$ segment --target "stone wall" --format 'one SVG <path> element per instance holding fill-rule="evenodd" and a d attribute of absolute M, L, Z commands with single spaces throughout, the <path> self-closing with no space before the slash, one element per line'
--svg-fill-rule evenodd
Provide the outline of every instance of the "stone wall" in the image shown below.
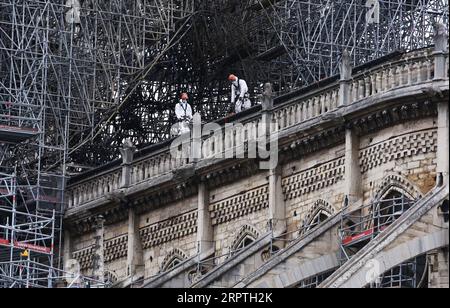
<path fill-rule="evenodd" d="M 447 246 L 446 248 L 432 252 L 428 255 L 429 271 L 429 288 L 449 288 L 449 250 Z"/>
<path fill-rule="evenodd" d="M 221 263 L 232 251 L 234 246 L 238 244 L 239 239 L 246 234 L 257 238 L 268 231 L 268 184 L 267 175 L 263 173 L 261 174 L 238 181 L 230 185 L 214 189 L 210 193 L 210 206 L 209 206 L 214 232 L 216 263 Z"/>
<path fill-rule="evenodd" d="M 246 114 L 241 120 L 251 124 L 267 118 L 278 124 L 280 166 L 264 171 L 256 171 L 258 161 L 249 159 L 215 160 L 209 155 L 195 162 L 182 159 L 182 164 L 164 148 L 133 161 L 133 153 L 129 153 L 129 161 L 109 172 L 111 185 L 105 185 L 106 176 L 92 176 L 72 185 L 68 193 L 68 212 L 66 218 L 74 229 L 81 226 L 71 240 L 71 255 L 80 262 L 85 273 L 91 269 L 96 224 L 96 217 L 104 215 L 106 222 L 103 231 L 105 271 L 120 279 L 128 275 L 126 269 L 142 267 L 145 279 L 159 275 L 173 261 L 210 253 L 210 248 L 214 247 L 215 264 L 220 266 L 246 236 L 254 240 L 269 232 L 272 224 L 277 239 L 281 233 L 288 240 L 295 240 L 320 211 L 329 215 L 337 214 L 345 204 L 356 210 L 380 198 L 393 187 L 413 199 L 419 199 L 435 186 L 438 175 L 448 182 L 448 158 L 437 147 L 448 148 L 448 78 L 440 60 L 448 61 L 448 53 L 439 54 L 427 49 L 406 54 L 390 63 L 378 64 L 374 67 L 350 76 L 344 74 L 330 84 L 275 104 L 271 93 L 265 94 L 262 114 Z M 322 244 L 318 242 L 311 260 L 332 245 L 328 237 Z M 135 233 L 130 231 L 133 219 L 127 219 L 128 211 L 136 213 Z M 140 258 L 127 258 L 137 241 Z M 219 142 L 223 142 L 238 137 L 237 132 Z M 446 259 L 438 256 L 448 267 L 448 250 Z"/>
<path fill-rule="evenodd" d="M 196 254 L 197 210 L 197 198 L 196 196 L 140 215 L 139 223 L 140 235 L 143 251 L 145 270 L 145 277 L 151 277 L 157 275 L 165 265 L 166 262 L 170 262 L 171 257 L 185 258 Z M 175 255 L 174 251 L 178 251 Z"/>
<path fill-rule="evenodd" d="M 286 201 L 287 229 L 290 238 L 296 238 L 307 221 L 321 209 L 325 210 L 331 215 L 340 209 L 344 201 L 343 184 L 345 169 L 344 145 L 316 152 L 294 161 L 283 166 L 283 179 L 282 183 L 284 195 Z"/>
<path fill-rule="evenodd" d="M 433 188 L 436 182 L 437 127 L 435 118 L 427 118 L 394 126 L 361 138 L 360 163 L 362 175 L 364 198 L 365 205 L 371 203 L 381 189 L 389 183 L 383 183 L 383 181 L 390 176 L 401 185 L 405 187 L 409 187 L 408 191 L 414 198 L 418 198 L 419 194 L 424 195 Z"/>

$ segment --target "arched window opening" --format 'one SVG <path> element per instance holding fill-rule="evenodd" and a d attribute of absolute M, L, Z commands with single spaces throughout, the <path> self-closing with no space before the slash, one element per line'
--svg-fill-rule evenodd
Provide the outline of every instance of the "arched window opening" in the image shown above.
<path fill-rule="evenodd" d="M 327 203 L 319 199 L 311 210 L 309 215 L 307 215 L 305 219 L 302 227 L 299 233 L 300 235 L 304 234 L 309 231 L 320 225 L 331 217 L 333 212 L 333 208 Z"/>
<path fill-rule="evenodd" d="M 235 246 L 233 250 L 236 252 L 242 250 L 247 247 L 251 245 L 256 239 L 250 235 L 246 235 L 237 245 L 238 246 Z"/>
<path fill-rule="evenodd" d="M 161 270 L 161 272 L 166 272 L 170 271 L 176 267 L 187 259 L 187 257 L 182 251 L 178 249 L 175 249 L 167 255 L 162 263 Z"/>
<path fill-rule="evenodd" d="M 244 225 L 241 229 L 230 247 L 230 254 L 233 255 L 243 250 L 254 243 L 259 236 L 259 232 L 253 227 L 249 225 Z"/>
<path fill-rule="evenodd" d="M 173 257 L 163 268 L 163 272 L 166 272 L 171 270 L 183 262 L 183 260 L 181 258 L 177 257 Z"/>
<path fill-rule="evenodd" d="M 379 277 L 373 282 L 366 287 L 370 288 L 428 288 L 428 264 L 426 255 L 421 255 L 389 270 Z"/>
<path fill-rule="evenodd" d="M 355 254 L 407 212 L 415 203 L 413 195 L 420 197 L 420 195 L 411 193 L 404 187 L 388 182 L 387 185 L 382 187 L 373 203 L 364 206 L 342 215 L 341 226 L 339 229 L 339 234 L 341 241 L 341 264 L 345 263 Z M 401 182 L 399 179 L 397 182 Z"/>
<path fill-rule="evenodd" d="M 324 222 L 330 217 L 329 213 L 328 213 L 324 211 L 320 211 L 320 212 L 316 214 L 316 215 L 311 222 L 308 228 L 308 230 L 312 229 L 317 226 Z"/>
<path fill-rule="evenodd" d="M 388 226 L 401 217 L 406 211 L 410 209 L 414 202 L 414 201 L 409 198 L 400 192 L 393 189 L 388 193 L 378 202 L 373 205 L 374 227 L 376 231 L 382 231 Z"/>

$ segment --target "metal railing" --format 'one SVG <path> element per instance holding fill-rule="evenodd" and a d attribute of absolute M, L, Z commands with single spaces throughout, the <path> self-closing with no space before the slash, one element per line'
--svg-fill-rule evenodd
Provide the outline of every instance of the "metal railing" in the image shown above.
<path fill-rule="evenodd" d="M 342 257 L 341 263 L 349 260 L 352 254 L 369 242 L 377 236 L 404 214 L 407 210 L 413 206 L 416 202 L 409 199 L 403 196 L 380 200 L 360 208 L 354 211 L 342 215 L 341 224 L 339 230 L 339 235 Z"/>

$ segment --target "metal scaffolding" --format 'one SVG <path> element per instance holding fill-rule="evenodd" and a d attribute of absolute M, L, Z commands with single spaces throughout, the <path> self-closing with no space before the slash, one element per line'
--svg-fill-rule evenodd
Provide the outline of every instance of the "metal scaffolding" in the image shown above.
<path fill-rule="evenodd" d="M 262 7 L 265 2 L 270 4 L 265 10 L 288 55 L 288 61 L 294 68 L 291 82 L 293 87 L 314 83 L 339 73 L 339 65 L 342 52 L 345 48 L 351 53 L 354 66 L 358 66 L 397 50 L 412 50 L 427 46 L 432 44 L 434 24 L 439 21 L 448 24 L 448 0 L 359 0 L 334 1 L 330 0 L 312 1 L 289 0 L 283 1 L 267 1 L 257 0 Z"/>
<path fill-rule="evenodd" d="M 352 258 L 352 256 L 365 246 L 399 218 L 417 202 L 409 199 L 405 196 L 400 194 L 392 194 L 386 198 L 365 206 L 363 206 L 356 210 L 342 215 L 339 231 L 341 258 L 341 264 L 343 264 Z"/>
<path fill-rule="evenodd" d="M 70 159 L 74 150 L 86 143 L 117 109 L 123 103 L 125 94 L 132 91 L 137 79 L 145 75 L 147 69 L 153 65 L 173 42 L 178 22 L 192 13 L 194 1 L 111 0 L 107 1 L 85 0 L 0 0 L 0 235 L 0 287 L 53 287 L 60 284 L 64 275 L 60 256 L 62 217 L 64 210 L 64 190 L 67 178 L 71 174 L 83 170 L 83 162 L 96 153 L 89 153 L 78 161 Z"/>
<path fill-rule="evenodd" d="M 132 98 L 121 102 L 121 107 L 96 136 L 76 154 L 93 167 L 107 162 L 120 155 L 118 150 L 124 138 L 129 138 L 140 148 L 166 140 L 170 137 L 170 127 L 175 122 L 173 110 L 181 92 L 189 92 L 194 111 L 201 113 L 204 120 L 209 122 L 225 116 L 229 106 L 230 87 L 226 75 L 233 73 L 246 80 L 249 85 L 253 103 L 257 104 L 264 83 L 270 81 L 278 94 L 312 84 L 337 74 L 342 50 L 350 50 L 354 66 L 358 66 L 398 50 L 410 50 L 432 45 L 434 23 L 438 21 L 448 25 L 448 0 L 322 0 L 318 1 L 282 0 L 204 0 L 193 3 L 194 9 L 192 17 L 179 28 L 180 32 L 172 47 L 149 69 L 149 73 L 141 78 L 133 93 L 126 93 Z M 104 149 L 106 143 L 111 150 L 106 153 Z M 91 153 L 86 160 L 84 153 Z"/>
<path fill-rule="evenodd" d="M 355 211 L 342 215 L 341 224 L 339 230 L 340 247 L 341 257 L 341 265 L 350 260 L 353 256 L 398 219 L 416 203 L 416 201 L 411 200 L 402 194 L 396 192 L 390 194 L 381 200 L 362 207 Z M 427 274 L 426 255 L 412 259 L 397 266 L 382 274 L 374 281 L 367 286 L 369 288 L 421 288 L 426 287 L 424 282 Z"/>

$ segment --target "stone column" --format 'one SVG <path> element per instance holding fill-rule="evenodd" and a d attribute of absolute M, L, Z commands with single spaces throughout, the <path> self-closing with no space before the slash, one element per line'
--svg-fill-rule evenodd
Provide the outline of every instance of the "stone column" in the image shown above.
<path fill-rule="evenodd" d="M 443 181 L 445 185 L 449 184 L 449 128 L 449 113 L 448 102 L 443 101 L 438 103 L 438 139 L 437 146 L 438 144 L 437 153 L 437 171 L 438 175 L 442 175 Z"/>
<path fill-rule="evenodd" d="M 192 141 L 190 159 L 190 163 L 195 163 L 201 160 L 202 158 L 202 123 L 200 114 L 196 113 L 193 117 L 193 124 L 194 122 L 192 133 Z M 188 141 L 190 141 L 189 138 Z"/>
<path fill-rule="evenodd" d="M 350 86 L 352 75 L 352 69 L 350 55 L 347 49 L 343 50 L 342 60 L 340 66 L 340 83 L 339 102 L 339 106 L 347 105 L 351 103 L 350 90 Z"/>
<path fill-rule="evenodd" d="M 444 182 L 447 186 L 449 183 L 449 114 L 448 101 L 441 100 L 438 104 L 438 134 L 437 167 L 437 171 L 439 175 L 442 175 Z M 436 28 L 434 60 L 435 62 L 435 75 L 434 80 L 439 81 L 447 78 L 446 57 L 448 53 L 447 45 L 448 41 L 448 35 L 445 26 L 441 24 L 437 24 Z"/>
<path fill-rule="evenodd" d="M 214 237 L 213 228 L 209 211 L 209 192 L 206 183 L 199 183 L 198 196 L 198 217 L 197 221 L 198 227 L 197 233 L 198 253 L 200 254 L 200 258 L 203 259 L 209 257 L 214 251 Z"/>
<path fill-rule="evenodd" d="M 64 268 L 67 272 L 68 269 L 67 266 L 67 262 L 72 259 L 72 241 L 69 229 L 66 228 L 64 231 L 64 241 L 63 256 Z"/>
<path fill-rule="evenodd" d="M 273 232 L 274 237 L 278 237 L 286 232 L 286 216 L 285 203 L 282 188 L 282 174 L 280 166 L 273 166 L 269 163 L 270 168 L 269 171 L 269 219 Z M 262 122 L 264 126 L 262 134 L 265 134 L 266 138 L 265 140 L 271 142 L 271 147 L 273 146 L 271 140 L 275 136 L 271 135 L 274 131 L 274 128 L 272 124 L 272 110 L 274 104 L 272 86 L 270 83 L 266 83 L 262 97 Z"/>
<path fill-rule="evenodd" d="M 105 220 L 104 220 L 103 216 L 98 216 L 96 219 L 96 227 L 94 239 L 93 263 L 93 277 L 97 280 L 103 282 L 104 280 L 105 267 L 104 266 L 104 224 Z"/>
<path fill-rule="evenodd" d="M 286 232 L 286 215 L 285 202 L 282 190 L 282 181 L 281 168 L 277 167 L 269 171 L 269 217 L 274 235 L 274 237 L 278 237 Z"/>
<path fill-rule="evenodd" d="M 434 80 L 441 80 L 447 78 L 446 57 L 448 53 L 447 43 L 448 45 L 448 34 L 445 25 L 438 23 L 435 28 L 435 35 L 434 39 L 435 45 L 435 49 L 433 55 L 434 55 L 435 69 L 435 73 Z"/>
<path fill-rule="evenodd" d="M 270 83 L 266 83 L 264 87 L 264 92 L 262 96 L 262 122 L 264 126 L 265 132 L 264 132 L 267 136 L 270 135 L 270 125 L 272 121 L 273 98 L 273 96 L 272 86 Z"/>
<path fill-rule="evenodd" d="M 139 230 L 139 222 L 138 217 L 134 209 L 129 209 L 128 216 L 128 234 L 127 267 L 127 276 L 132 277 L 139 273 L 143 266 L 143 252 L 141 240 Z"/>
<path fill-rule="evenodd" d="M 348 200 L 348 205 L 353 208 L 357 207 L 362 204 L 362 196 L 361 173 L 359 159 L 360 140 L 356 133 L 353 129 L 347 129 L 346 132 L 345 157 L 345 188 L 344 192 Z"/>
<path fill-rule="evenodd" d="M 125 188 L 129 187 L 131 183 L 132 169 L 132 164 L 135 150 L 136 150 L 131 141 L 131 140 L 127 139 L 123 144 L 123 146 L 120 150 L 122 157 L 122 173 L 121 188 Z"/>
<path fill-rule="evenodd" d="M 427 256 L 428 260 L 428 277 L 429 275 L 428 284 L 428 288 L 449 288 L 449 250 L 447 246 L 446 248 L 430 252 Z"/>

